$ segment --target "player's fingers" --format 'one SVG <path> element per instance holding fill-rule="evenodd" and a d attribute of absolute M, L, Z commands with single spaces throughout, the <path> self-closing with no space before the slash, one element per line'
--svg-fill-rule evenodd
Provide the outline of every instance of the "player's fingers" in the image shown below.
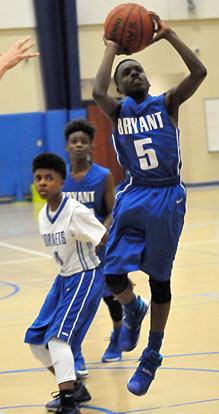
<path fill-rule="evenodd" d="M 27 51 L 33 47 L 36 43 L 34 40 L 33 42 L 32 42 L 28 45 L 22 48 L 21 51 L 23 53 L 27 52 Z"/>
<path fill-rule="evenodd" d="M 149 11 L 149 15 L 150 15 L 153 21 L 154 29 L 154 33 L 157 33 L 160 29 L 160 24 L 161 20 L 159 16 L 154 12 L 153 11 Z"/>
<path fill-rule="evenodd" d="M 36 52 L 31 54 L 27 54 L 22 58 L 25 59 L 26 59 L 39 56 L 39 52 Z"/>
<path fill-rule="evenodd" d="M 31 39 L 31 38 L 32 37 L 28 36 L 23 39 L 19 40 L 16 44 L 20 47 L 21 47 Z"/>
<path fill-rule="evenodd" d="M 159 21 L 160 19 L 159 15 L 153 11 L 148 11 L 148 13 L 154 20 Z"/>

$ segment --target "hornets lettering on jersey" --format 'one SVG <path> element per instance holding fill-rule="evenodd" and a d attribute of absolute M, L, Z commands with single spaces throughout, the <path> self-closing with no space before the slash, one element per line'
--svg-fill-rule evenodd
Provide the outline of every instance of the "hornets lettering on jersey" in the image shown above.
<path fill-rule="evenodd" d="M 46 247 L 51 246 L 63 245 L 66 244 L 66 238 L 63 230 L 62 232 L 53 233 L 49 234 L 42 234 L 42 237 L 46 246 Z"/>

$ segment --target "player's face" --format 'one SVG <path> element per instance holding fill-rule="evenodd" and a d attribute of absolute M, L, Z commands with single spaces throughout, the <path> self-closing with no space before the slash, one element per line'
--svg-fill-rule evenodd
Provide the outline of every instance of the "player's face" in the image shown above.
<path fill-rule="evenodd" d="M 43 169 L 38 168 L 34 173 L 34 183 L 37 191 L 41 198 L 50 201 L 55 198 L 59 196 L 64 183 L 64 180 L 59 173 L 53 170 L 49 169 Z"/>
<path fill-rule="evenodd" d="M 90 139 L 90 137 L 86 132 L 82 131 L 75 131 L 70 134 L 68 138 L 68 141 L 66 145 L 66 150 L 69 154 L 72 161 L 73 159 L 77 160 L 87 160 L 88 155 L 91 151 L 92 149 L 92 145 Z"/>
<path fill-rule="evenodd" d="M 118 70 L 117 78 L 118 84 L 118 92 L 127 96 L 135 96 L 139 94 L 147 94 L 149 89 L 150 85 L 143 68 L 138 62 L 134 61 L 129 61 L 122 63 Z"/>

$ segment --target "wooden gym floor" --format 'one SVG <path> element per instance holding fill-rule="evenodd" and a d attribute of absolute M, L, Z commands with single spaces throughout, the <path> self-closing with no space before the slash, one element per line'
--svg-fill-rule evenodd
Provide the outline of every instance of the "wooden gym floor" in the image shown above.
<path fill-rule="evenodd" d="M 144 320 L 139 343 L 135 350 L 130 353 L 124 353 L 122 362 L 105 364 L 100 363 L 101 357 L 108 344 L 106 340 L 111 331 L 111 322 L 106 306 L 102 301 L 94 321 L 85 339 L 83 350 L 89 372 L 86 385 L 92 396 L 92 401 L 81 408 L 81 414 L 96 414 L 101 412 L 112 414 L 140 413 L 181 414 L 214 414 L 219 413 L 219 290 L 219 187 L 188 189 L 187 215 L 184 228 L 174 266 L 172 281 L 173 301 L 162 351 L 164 360 L 147 395 L 140 397 L 135 397 L 126 390 L 126 383 L 137 366 L 137 361 L 147 341 L 149 322 L 149 316 Z M 1 307 L 0 318 L 1 335 L 0 358 L 0 414 L 45 414 L 44 404 L 50 400 L 50 392 L 57 390 L 55 378 L 34 359 L 27 345 L 23 343 L 25 331 L 36 316 L 57 272 L 56 264 L 51 259 L 38 234 L 37 215 L 39 208 L 37 204 L 26 203 L 22 204 L 0 204 L 0 303 Z M 147 277 L 139 272 L 131 275 L 136 285 L 136 292 L 144 297 L 149 297 Z"/>

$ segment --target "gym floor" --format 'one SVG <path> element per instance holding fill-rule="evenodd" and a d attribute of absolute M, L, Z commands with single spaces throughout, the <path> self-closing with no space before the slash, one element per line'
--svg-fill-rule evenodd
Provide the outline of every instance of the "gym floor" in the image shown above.
<path fill-rule="evenodd" d="M 141 412 L 167 414 L 219 414 L 219 323 L 218 319 L 219 287 L 219 190 L 217 186 L 188 189 L 187 213 L 184 228 L 173 269 L 172 284 L 173 300 L 162 351 L 164 359 L 148 392 L 144 397 L 137 397 L 129 393 L 125 384 L 136 368 L 142 351 L 146 345 L 149 326 L 149 316 L 143 321 L 139 344 L 133 352 L 123 354 L 122 362 L 106 364 L 100 362 L 102 354 L 107 346 L 112 327 L 106 304 L 102 300 L 96 316 L 83 344 L 83 351 L 89 373 L 85 383 L 93 399 L 81 408 L 81 414 L 95 414 L 101 412 L 112 414 L 120 414 Z M 50 392 L 57 390 L 55 378 L 34 359 L 27 345 L 23 343 L 25 331 L 37 314 L 57 272 L 58 268 L 44 246 L 39 235 L 37 219 L 40 204 L 25 203 L 21 204 L 0 204 L 0 298 L 1 302 L 0 325 L 1 329 L 0 366 L 1 381 L 0 414 L 45 414 L 45 403 L 51 399 Z M 135 291 L 143 297 L 149 297 L 148 277 L 140 272 L 131 274 L 132 281 L 136 284 Z"/>

